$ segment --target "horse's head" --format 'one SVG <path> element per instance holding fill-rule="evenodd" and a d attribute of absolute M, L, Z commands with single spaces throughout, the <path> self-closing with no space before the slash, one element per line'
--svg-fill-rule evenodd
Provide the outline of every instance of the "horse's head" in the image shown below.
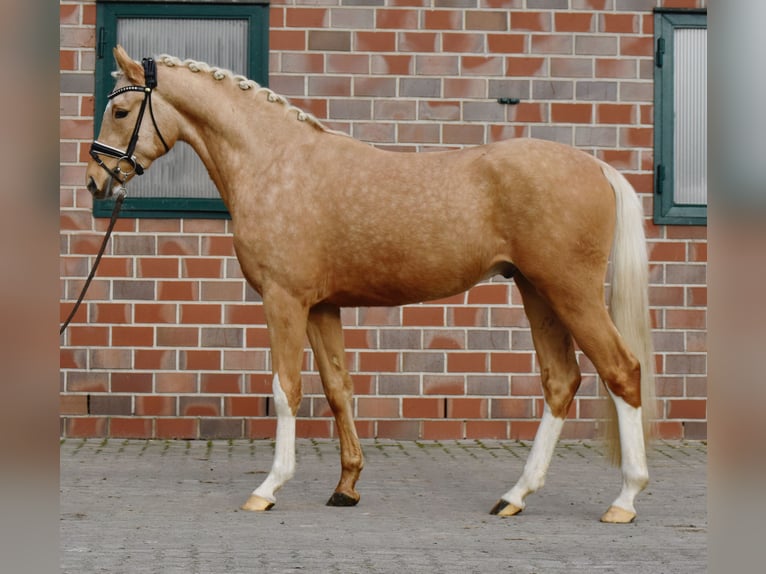
<path fill-rule="evenodd" d="M 144 59 L 143 64 L 132 60 L 121 46 L 114 48 L 114 55 L 121 73 L 114 90 L 109 94 L 98 137 L 93 143 L 90 150 L 91 159 L 88 164 L 86 173 L 87 187 L 94 197 L 99 199 L 112 196 L 115 183 L 122 186 L 135 175 L 140 175 L 156 159 L 168 151 L 176 139 L 174 131 L 163 118 L 162 110 L 155 115 L 155 109 L 165 108 L 165 103 L 156 95 L 157 81 L 155 62 L 150 59 Z"/>

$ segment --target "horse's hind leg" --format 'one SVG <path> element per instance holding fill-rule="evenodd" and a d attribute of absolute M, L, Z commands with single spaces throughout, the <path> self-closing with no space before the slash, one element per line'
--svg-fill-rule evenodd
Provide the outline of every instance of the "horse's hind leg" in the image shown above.
<path fill-rule="evenodd" d="M 525 310 L 529 320 L 534 343 L 541 369 L 541 376 L 545 401 L 544 412 L 522 475 L 513 488 L 503 495 L 490 513 L 510 517 L 524 509 L 526 496 L 541 488 L 568 410 L 581 381 L 581 377 L 575 354 L 571 335 L 553 310 L 523 276 L 516 276 L 516 282 L 522 294 Z"/>
<path fill-rule="evenodd" d="M 583 280 L 580 285 L 591 285 L 590 289 L 580 290 L 578 295 L 573 296 L 572 292 L 553 288 L 546 294 L 552 305 L 583 351 L 593 363 L 615 404 L 618 418 L 623 486 L 620 494 L 601 518 L 602 522 L 619 523 L 630 523 L 635 517 L 634 499 L 645 487 L 649 480 L 646 459 L 641 410 L 641 367 L 638 360 L 625 344 L 605 308 L 601 283 L 595 279 L 589 283 Z M 567 282 L 562 281 L 558 283 L 559 288 Z"/>
<path fill-rule="evenodd" d="M 353 417 L 353 383 L 345 366 L 343 336 L 339 308 L 332 306 L 321 306 L 312 309 L 309 315 L 308 336 L 315 355 L 326 396 L 334 414 L 339 436 L 341 452 L 341 476 L 333 494 L 326 504 L 330 506 L 355 506 L 360 498 L 354 487 L 363 467 L 363 456 L 357 435 Z"/>
<path fill-rule="evenodd" d="M 264 294 L 264 305 L 271 343 L 273 370 L 273 390 L 277 421 L 275 452 L 271 470 L 264 482 L 256 488 L 243 506 L 242 510 L 257 511 L 269 510 L 276 501 L 275 494 L 295 473 L 295 431 L 296 415 L 302 396 L 300 373 L 308 312 L 303 305 L 280 290 Z"/>

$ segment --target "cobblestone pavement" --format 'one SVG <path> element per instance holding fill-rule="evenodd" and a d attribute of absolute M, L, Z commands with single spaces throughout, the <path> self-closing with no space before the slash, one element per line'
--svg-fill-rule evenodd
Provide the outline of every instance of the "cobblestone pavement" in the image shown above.
<path fill-rule="evenodd" d="M 651 483 L 637 501 L 638 519 L 631 525 L 603 525 L 597 520 L 620 490 L 619 471 L 607 465 L 597 442 L 563 442 L 557 447 L 545 487 L 528 498 L 524 513 L 504 520 L 487 512 L 519 476 L 530 445 L 504 441 L 401 442 L 388 440 L 363 441 L 366 463 L 358 488 L 363 498 L 356 508 L 333 508 L 323 505 L 335 486 L 340 468 L 336 441 L 298 440 L 296 477 L 281 490 L 274 510 L 260 514 L 239 511 L 239 506 L 270 470 L 274 444 L 269 441 L 162 441 L 65 439 L 61 444 L 60 549 L 62 571 L 68 574 L 115 573 L 209 574 L 259 572 L 483 573 L 487 572 L 542 573 L 602 572 L 639 573 L 700 573 L 707 567 L 706 465 L 707 445 L 699 442 L 657 442 L 650 450 Z"/>

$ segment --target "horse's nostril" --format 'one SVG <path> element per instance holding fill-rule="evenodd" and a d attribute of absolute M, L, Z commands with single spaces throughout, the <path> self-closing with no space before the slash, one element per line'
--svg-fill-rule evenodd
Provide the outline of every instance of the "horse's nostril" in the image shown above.
<path fill-rule="evenodd" d="M 92 176 L 90 176 L 87 184 L 87 188 L 92 195 L 96 198 L 103 198 L 104 194 Z"/>

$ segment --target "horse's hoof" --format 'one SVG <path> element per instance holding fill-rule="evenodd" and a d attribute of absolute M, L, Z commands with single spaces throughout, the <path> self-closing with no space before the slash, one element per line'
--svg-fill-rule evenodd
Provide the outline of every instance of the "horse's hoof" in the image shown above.
<path fill-rule="evenodd" d="M 515 515 L 521 512 L 523 509 L 507 501 L 500 499 L 495 505 L 490 512 L 491 515 L 496 515 L 502 517 L 506 517 Z"/>
<path fill-rule="evenodd" d="M 343 493 L 339 492 L 334 492 L 326 504 L 328 506 L 342 507 L 346 507 L 355 506 L 359 502 L 359 498 L 355 498 Z"/>
<path fill-rule="evenodd" d="M 251 495 L 247 501 L 241 506 L 241 509 L 246 511 L 261 512 L 270 510 L 274 505 L 274 503 L 256 495 Z"/>
<path fill-rule="evenodd" d="M 625 524 L 633 522 L 636 516 L 636 513 L 616 506 L 610 506 L 608 510 L 603 515 L 600 520 L 602 523 Z"/>

